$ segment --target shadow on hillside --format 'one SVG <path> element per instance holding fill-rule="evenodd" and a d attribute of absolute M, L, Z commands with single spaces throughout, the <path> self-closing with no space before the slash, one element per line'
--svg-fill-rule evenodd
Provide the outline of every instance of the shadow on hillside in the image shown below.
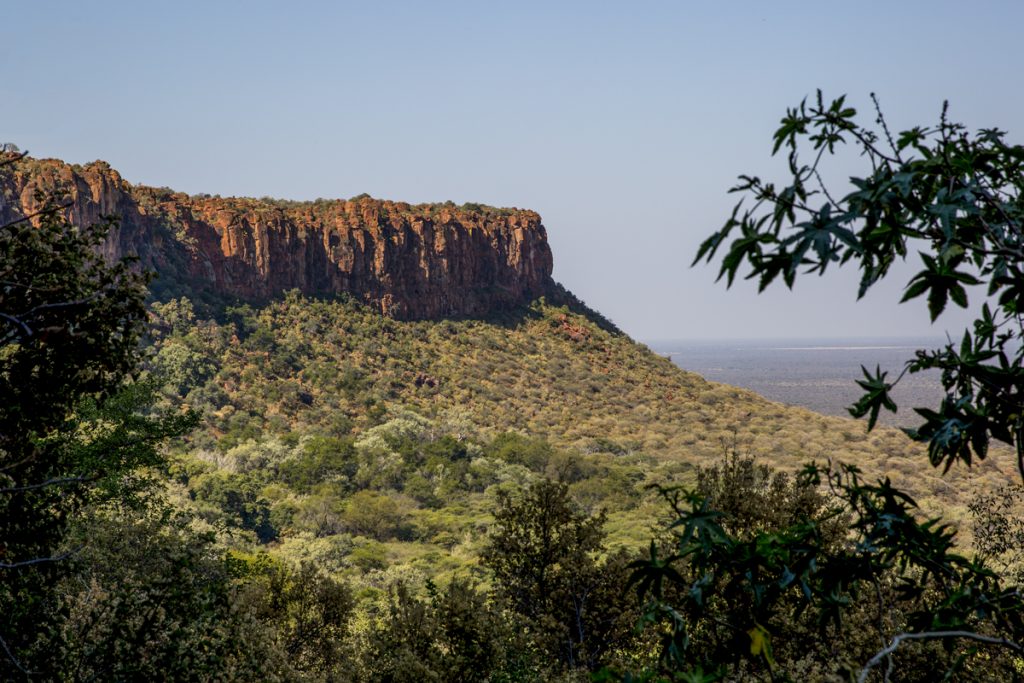
<path fill-rule="evenodd" d="M 547 302 L 557 306 L 565 306 L 572 312 L 586 318 L 603 330 L 614 335 L 623 335 L 622 331 L 610 320 L 595 310 L 588 306 L 571 292 L 558 283 L 554 282 L 550 285 L 546 296 Z"/>
<path fill-rule="evenodd" d="M 445 321 L 478 321 L 509 329 L 516 329 L 527 323 L 544 318 L 541 305 L 563 307 L 571 313 L 585 318 L 599 328 L 615 336 L 623 335 L 622 331 L 610 320 L 590 307 L 559 283 L 551 282 L 542 297 L 530 302 L 498 308 L 484 315 L 451 315 L 425 319 L 413 319 L 408 322 L 420 320 Z M 299 290 L 283 291 L 272 297 L 246 298 L 224 294 L 204 283 L 198 287 L 194 286 L 195 282 L 186 277 L 177 277 L 174 269 L 163 276 L 156 277 L 150 286 L 150 301 L 165 302 L 169 300 L 184 297 L 191 301 L 198 317 L 211 318 L 221 323 L 233 320 L 239 307 L 251 307 L 260 308 L 285 299 Z M 301 294 L 312 301 L 335 302 L 357 307 L 383 318 L 387 317 L 377 309 L 349 293 L 328 294 Z"/>

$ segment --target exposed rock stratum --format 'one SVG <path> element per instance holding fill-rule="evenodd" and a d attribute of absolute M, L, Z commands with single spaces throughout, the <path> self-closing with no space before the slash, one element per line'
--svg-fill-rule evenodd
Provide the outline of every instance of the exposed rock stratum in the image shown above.
<path fill-rule="evenodd" d="M 154 270 L 158 277 L 153 289 L 159 297 L 186 294 L 194 298 L 225 297 L 252 302 L 263 302 L 293 288 L 312 296 L 346 293 L 392 317 L 408 319 L 482 315 L 523 304 L 545 293 L 551 284 L 552 256 L 540 217 L 535 211 L 450 204 L 411 204 L 361 197 L 349 200 L 302 202 L 191 195 L 130 183 L 103 161 L 80 166 L 57 161 L 25 158 L 0 170 L 0 219 L 4 222 L 34 213 L 39 207 L 38 191 L 49 197 L 58 189 L 69 204 L 66 212 L 73 224 L 87 224 L 113 214 L 121 219 L 103 247 L 108 258 L 137 255 L 143 267 Z"/>

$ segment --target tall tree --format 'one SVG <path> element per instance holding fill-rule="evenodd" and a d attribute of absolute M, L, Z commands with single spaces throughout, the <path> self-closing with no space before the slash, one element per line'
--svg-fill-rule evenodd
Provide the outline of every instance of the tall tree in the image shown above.
<path fill-rule="evenodd" d="M 193 423 L 192 415 L 146 416 L 144 386 L 124 387 L 139 362 L 139 339 L 144 329 L 146 276 L 136 271 L 129 259 L 107 264 L 98 250 L 115 221 L 111 218 L 92 226 L 71 226 L 63 216 L 63 207 L 53 198 L 39 196 L 40 210 L 0 226 L 0 615 L 0 678 L 26 675 L 31 668 L 28 656 L 50 630 L 48 619 L 54 618 L 53 589 L 76 549 L 62 547 L 68 525 L 86 502 L 125 496 L 140 483 L 132 474 L 141 466 L 159 462 L 157 446 L 169 436 L 180 433 Z M 0 172 L 10 172 L 23 155 L 6 152 L 0 159 Z"/>
<path fill-rule="evenodd" d="M 590 518 L 571 501 L 567 484 L 544 479 L 531 486 L 519 500 L 500 492 L 494 530 L 482 554 L 483 561 L 494 573 L 499 596 L 526 621 L 538 646 L 543 653 L 566 668 L 596 669 L 603 663 L 606 654 L 630 640 L 636 615 L 635 603 L 625 591 L 628 561 L 622 553 L 612 554 L 602 562 L 597 556 L 604 552 L 604 513 Z"/>

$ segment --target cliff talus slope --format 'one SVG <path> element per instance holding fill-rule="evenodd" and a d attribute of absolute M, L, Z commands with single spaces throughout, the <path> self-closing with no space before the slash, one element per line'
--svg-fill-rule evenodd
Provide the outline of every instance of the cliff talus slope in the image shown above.
<path fill-rule="evenodd" d="M 25 159 L 4 169 L 0 177 L 0 220 L 5 222 L 38 210 L 37 190 L 49 196 L 57 189 L 66 195 L 68 215 L 75 224 L 94 222 L 109 213 L 121 217 L 104 248 L 109 258 L 138 254 L 144 267 L 155 270 L 159 278 L 153 289 L 160 296 L 190 295 L 194 298 L 221 297 L 261 303 L 294 288 L 307 295 L 348 294 L 390 316 L 402 319 L 477 316 L 524 303 L 544 293 L 551 283 L 552 256 L 539 214 L 526 210 L 432 204 L 416 205 L 362 197 L 352 200 L 301 202 L 196 196 L 128 183 L 103 161 L 76 167 L 56 160 Z"/>

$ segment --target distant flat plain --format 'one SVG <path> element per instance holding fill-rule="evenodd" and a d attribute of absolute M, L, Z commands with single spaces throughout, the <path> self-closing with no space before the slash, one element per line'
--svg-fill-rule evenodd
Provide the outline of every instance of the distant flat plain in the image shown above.
<path fill-rule="evenodd" d="M 913 358 L 915 349 L 935 349 L 945 344 L 943 338 L 872 338 L 834 339 L 714 340 L 661 340 L 644 342 L 654 351 L 666 356 L 683 369 L 694 372 L 709 380 L 749 389 L 775 401 L 805 407 L 820 413 L 850 417 L 847 408 L 857 401 L 862 393 L 855 380 L 863 378 L 862 365 L 874 371 L 876 365 L 889 372 L 890 380 L 898 376 L 907 361 Z M 912 407 L 937 407 L 943 395 L 937 370 L 905 375 L 893 392 L 899 411 L 896 415 L 883 411 L 878 420 L 884 424 L 903 427 L 917 426 L 922 422 Z"/>

